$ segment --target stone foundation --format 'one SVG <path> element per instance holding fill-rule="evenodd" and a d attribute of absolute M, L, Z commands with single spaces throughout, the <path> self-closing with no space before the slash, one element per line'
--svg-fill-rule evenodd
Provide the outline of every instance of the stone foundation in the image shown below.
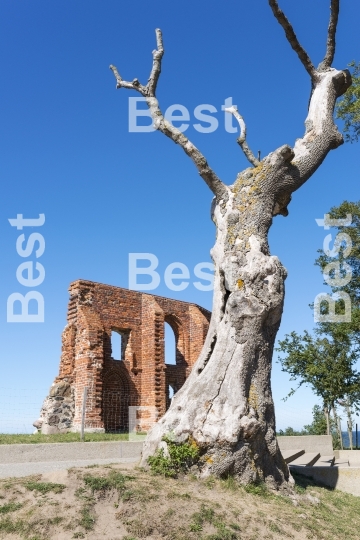
<path fill-rule="evenodd" d="M 49 394 L 44 400 L 40 414 L 40 418 L 32 425 L 44 434 L 63 433 L 69 431 L 73 423 L 75 409 L 74 390 L 69 383 L 63 381 L 53 385 L 50 389 Z"/>

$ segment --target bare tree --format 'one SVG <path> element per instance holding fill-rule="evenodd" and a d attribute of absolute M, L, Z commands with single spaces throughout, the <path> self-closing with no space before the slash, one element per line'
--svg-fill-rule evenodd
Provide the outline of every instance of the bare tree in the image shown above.
<path fill-rule="evenodd" d="M 211 474 L 219 476 L 233 474 L 242 484 L 262 480 L 273 488 L 285 487 L 293 481 L 276 441 L 274 407 L 270 379 L 273 348 L 283 309 L 284 295 L 284 283 L 287 273 L 277 257 L 269 255 L 268 232 L 274 216 L 281 214 L 286 216 L 292 193 L 301 187 L 317 169 L 330 151 L 344 142 L 332 118 L 336 99 L 344 93 L 351 84 L 351 76 L 347 70 L 338 71 L 332 67 L 335 49 L 335 36 L 340 0 L 331 0 L 331 12 L 326 51 L 323 61 L 315 68 L 310 58 L 299 42 L 289 21 L 280 9 L 276 0 L 268 0 L 274 15 L 310 77 L 312 89 L 304 137 L 296 140 L 294 147 L 284 145 L 272 152 L 261 160 L 257 159 L 247 145 L 245 122 L 235 107 L 228 108 L 240 124 L 240 135 L 237 141 L 252 166 L 239 173 L 234 183 L 229 186 L 224 184 L 209 165 L 203 155 L 188 138 L 164 118 L 156 94 L 164 50 L 161 30 L 156 29 L 157 49 L 153 51 L 153 62 L 148 84 L 142 85 L 137 78 L 130 82 L 123 80 L 116 67 L 111 65 L 119 89 L 124 88 L 135 90 L 145 97 L 156 128 L 179 145 L 192 160 L 201 176 L 214 194 L 212 217 L 217 229 L 216 242 L 211 252 L 215 267 L 213 310 L 209 331 L 202 351 L 185 384 L 175 395 L 169 409 L 148 434 L 143 451 L 143 463 L 160 448 L 167 449 L 163 437 L 170 434 L 176 442 L 181 443 L 191 439 L 199 446 L 201 457 L 198 465 L 201 478 Z"/>

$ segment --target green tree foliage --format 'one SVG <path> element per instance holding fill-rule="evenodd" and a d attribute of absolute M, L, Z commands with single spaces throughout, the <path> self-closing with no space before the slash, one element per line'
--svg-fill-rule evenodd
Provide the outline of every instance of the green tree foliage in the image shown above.
<path fill-rule="evenodd" d="M 351 238 L 352 246 L 350 254 L 344 258 L 344 243 L 343 243 L 337 258 L 342 269 L 345 261 L 351 267 L 352 271 L 352 277 L 350 281 L 347 285 L 341 287 L 341 290 L 345 291 L 350 295 L 354 308 L 359 307 L 360 303 L 360 201 L 356 202 L 348 202 L 346 200 L 336 207 L 332 207 L 329 213 L 331 219 L 339 219 L 344 218 L 351 213 L 352 218 L 352 222 L 350 226 L 341 226 L 335 227 L 336 234 L 333 238 L 339 233 L 345 233 Z M 334 258 L 325 254 L 323 250 L 319 250 L 319 256 L 314 263 L 323 271 L 329 263 L 334 262 Z M 331 287 L 333 292 L 335 292 L 340 289 L 339 287 Z M 359 323 L 360 321 L 358 314 L 355 315 L 359 318 L 355 322 Z M 359 330 L 360 325 L 356 326 Z"/>
<path fill-rule="evenodd" d="M 324 409 L 318 405 L 314 405 L 312 412 L 313 416 L 313 420 L 311 424 L 304 426 L 302 430 L 298 431 L 293 429 L 292 427 L 288 427 L 284 430 L 280 430 L 277 434 L 279 436 L 294 436 L 317 435 L 327 435 L 327 425 L 326 418 L 324 413 Z M 330 428 L 330 433 L 332 437 L 333 443 L 333 448 L 336 449 L 340 448 L 340 444 L 338 431 L 333 418 L 329 418 Z"/>
<path fill-rule="evenodd" d="M 313 420 L 311 424 L 303 426 L 307 435 L 325 435 L 327 432 L 327 425 L 326 420 L 323 409 L 318 405 L 313 406 Z"/>
<path fill-rule="evenodd" d="M 336 227 L 336 232 L 342 234 L 346 234 L 350 237 L 352 245 L 350 254 L 344 253 L 345 244 L 338 254 L 337 261 L 342 269 L 345 263 L 351 267 L 352 273 L 352 277 L 348 284 L 341 287 L 331 287 L 333 294 L 340 290 L 344 291 L 351 297 L 351 322 L 347 323 L 322 323 L 318 325 L 318 329 L 324 334 L 331 333 L 334 339 L 341 341 L 342 335 L 347 335 L 352 345 L 352 349 L 355 351 L 359 348 L 360 342 L 360 201 L 356 202 L 351 202 L 345 201 L 337 207 L 333 207 L 330 211 L 330 217 L 333 219 L 340 219 L 350 214 L 352 217 L 352 222 L 350 226 L 346 226 Z M 360 407 L 360 388 L 355 387 L 352 392 L 348 393 L 345 399 L 337 401 L 345 409 L 347 417 L 347 429 L 349 434 L 350 446 L 352 445 L 352 432 L 353 428 L 352 419 L 353 414 L 359 411 Z M 325 254 L 323 250 L 319 250 L 319 256 L 315 263 L 324 271 L 327 265 L 333 261 L 334 259 Z"/>
<path fill-rule="evenodd" d="M 351 69 L 353 83 L 347 91 L 338 102 L 336 108 L 336 117 L 344 121 L 344 126 L 345 140 L 351 142 L 357 141 L 360 135 L 360 63 L 353 61 L 348 65 Z"/>
<path fill-rule="evenodd" d="M 316 435 L 325 435 L 327 432 L 327 426 L 326 419 L 323 408 L 318 405 L 315 405 L 312 410 L 313 420 L 311 424 L 305 426 L 300 431 L 296 430 L 289 426 L 284 430 L 280 429 L 277 435 L 284 436 L 293 436 Z"/>
<path fill-rule="evenodd" d="M 278 433 L 276 434 L 279 436 L 298 436 L 307 435 L 306 431 L 304 429 L 300 431 L 295 430 L 291 427 L 290 426 L 286 428 L 285 429 L 285 430 L 280 429 Z"/>
<path fill-rule="evenodd" d="M 351 267 L 351 280 L 341 286 L 330 286 L 333 294 L 340 290 L 347 293 L 351 300 L 351 321 L 342 323 L 332 322 L 317 323 L 313 336 L 306 331 L 301 336 L 294 332 L 286 335 L 284 340 L 280 341 L 278 349 L 283 355 L 279 358 L 283 371 L 289 373 L 292 381 L 298 381 L 298 387 L 304 384 L 309 385 L 317 396 L 323 400 L 324 408 L 333 412 L 334 417 L 331 430 L 333 434 L 338 425 L 336 406 L 340 405 L 346 409 L 348 430 L 351 435 L 352 429 L 351 415 L 360 409 L 360 374 L 356 368 L 360 350 L 360 202 L 351 202 L 345 201 L 337 207 L 330 208 L 330 219 L 343 219 L 350 214 L 352 218 L 352 225 L 335 227 L 332 233 L 332 242 L 339 233 L 348 235 L 340 245 L 339 253 L 333 258 L 320 249 L 315 264 L 332 279 L 336 270 L 333 265 L 332 269 L 327 265 L 336 262 L 341 278 L 348 274 Z M 310 430 L 323 429 L 325 417 L 317 410 L 312 426 L 305 426 L 304 430 L 310 434 Z M 340 314 L 345 305 L 341 302 L 337 302 L 337 312 Z M 321 312 L 326 314 L 326 302 L 322 307 Z M 297 390 L 293 388 L 287 398 Z M 347 248 L 351 245 L 351 251 Z"/>
<path fill-rule="evenodd" d="M 318 325 L 318 330 L 324 334 L 331 334 L 335 340 L 341 340 L 343 335 L 347 335 L 352 345 L 353 350 L 359 349 L 360 341 L 360 201 L 356 202 L 343 201 L 338 207 L 331 208 L 329 216 L 333 219 L 340 219 L 350 214 L 352 217 L 352 222 L 350 226 L 340 226 L 335 228 L 337 234 L 346 234 L 350 237 L 352 245 L 351 252 L 345 258 L 344 254 L 345 242 L 342 246 L 338 255 L 337 260 L 342 269 L 345 263 L 351 267 L 352 273 L 352 277 L 348 284 L 341 287 L 331 287 L 333 294 L 340 290 L 345 291 L 351 298 L 351 323 L 322 323 Z M 359 410 L 360 394 L 360 389 L 355 388 L 352 392 L 347 395 L 345 400 L 338 402 L 346 408 L 348 429 L 352 433 L 352 424 L 351 417 L 354 412 Z M 325 254 L 323 250 L 319 250 L 319 256 L 315 263 L 324 271 L 327 265 L 331 263 L 334 259 Z"/>
<path fill-rule="evenodd" d="M 339 399 L 343 399 L 348 395 L 357 391 L 360 387 L 360 374 L 353 367 L 357 360 L 358 350 L 353 348 L 351 341 L 346 333 L 337 332 L 336 338 L 329 333 L 323 337 L 323 328 L 316 328 L 314 337 L 305 331 L 303 335 L 299 335 L 295 332 L 286 335 L 284 340 L 280 340 L 277 350 L 285 356 L 278 356 L 283 370 L 290 374 L 290 380 L 298 382 L 298 388 L 304 384 L 309 385 L 315 394 L 320 397 L 328 408 L 333 408 Z M 292 396 L 297 389 L 292 389 L 287 397 Z"/>

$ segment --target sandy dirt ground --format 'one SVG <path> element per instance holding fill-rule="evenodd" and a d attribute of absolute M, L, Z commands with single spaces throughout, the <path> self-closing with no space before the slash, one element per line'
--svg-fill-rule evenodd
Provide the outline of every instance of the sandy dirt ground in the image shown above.
<path fill-rule="evenodd" d="M 312 539 L 339 540 L 359 537 L 360 523 L 360 498 L 314 486 L 307 480 L 299 478 L 294 497 L 286 497 L 271 493 L 261 486 L 245 488 L 237 486 L 232 479 L 199 481 L 192 475 L 174 479 L 155 476 L 130 464 L 114 464 L 55 471 L 24 478 L 0 479 L 0 538 L 11 540 L 64 540 L 76 538 L 118 540 L 249 540 L 291 538 L 298 540 Z"/>

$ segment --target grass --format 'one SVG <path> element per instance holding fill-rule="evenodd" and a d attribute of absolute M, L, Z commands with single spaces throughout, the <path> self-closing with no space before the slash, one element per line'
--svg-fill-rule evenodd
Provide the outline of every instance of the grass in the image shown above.
<path fill-rule="evenodd" d="M 24 483 L 24 486 L 27 490 L 40 492 L 42 494 L 46 494 L 52 491 L 52 492 L 57 493 L 62 493 L 66 486 L 62 484 L 53 483 L 47 482 L 40 482 L 30 481 Z"/>
<path fill-rule="evenodd" d="M 88 532 L 94 529 L 96 522 L 96 517 L 94 509 L 96 503 L 95 494 L 106 495 L 108 491 L 115 490 L 118 492 L 118 501 L 122 496 L 123 500 L 128 500 L 129 498 L 126 483 L 129 480 L 134 480 L 134 476 L 128 476 L 123 474 L 119 471 L 112 470 L 106 475 L 95 475 L 87 473 L 83 475 L 82 480 L 84 486 L 79 487 L 75 492 L 75 497 L 84 502 L 80 512 L 80 517 L 76 523 L 87 532 Z M 119 504 L 115 503 L 113 508 L 118 508 Z M 88 490 L 91 490 L 92 495 L 89 495 Z M 77 538 L 82 536 L 73 536 Z M 74 533 L 78 535 L 82 533 Z"/>
<path fill-rule="evenodd" d="M 23 505 L 22 503 L 18 503 L 10 502 L 10 503 L 0 506 L 0 515 L 6 514 L 12 512 L 19 510 Z"/>
<path fill-rule="evenodd" d="M 255 484 L 251 484 L 243 486 L 243 489 L 248 493 L 264 497 L 271 497 L 271 492 L 269 491 L 264 483 L 259 483 Z"/>
<path fill-rule="evenodd" d="M 359 537 L 360 521 L 360 498 L 338 491 L 316 486 L 311 479 L 294 474 L 296 485 L 296 506 L 289 497 L 268 491 L 265 485 L 241 487 L 231 477 L 220 480 L 213 478 L 202 481 L 183 475 L 176 479 L 153 475 L 139 468 L 128 471 L 115 464 L 111 469 L 100 466 L 92 468 L 77 468 L 70 471 L 64 485 L 41 481 L 41 477 L 0 479 L 0 540 L 9 540 L 14 537 L 24 540 L 48 540 L 52 538 L 102 538 L 130 540 L 144 540 L 150 536 L 162 540 L 248 540 L 279 540 L 288 538 L 296 540 L 345 540 Z M 106 523 L 106 536 L 103 532 Z"/>
<path fill-rule="evenodd" d="M 92 507 L 85 505 L 80 511 L 80 518 L 78 524 L 82 527 L 87 531 L 93 530 L 96 520 L 94 513 L 92 511 Z"/>
<path fill-rule="evenodd" d="M 16 520 L 14 521 L 9 518 L 0 521 L 0 532 L 4 532 L 8 534 L 18 534 L 23 536 L 29 529 L 29 527 L 25 521 L 23 520 Z"/>
<path fill-rule="evenodd" d="M 83 480 L 86 486 L 87 486 L 91 489 L 93 493 L 96 491 L 104 491 L 112 489 L 116 489 L 120 492 L 123 492 L 126 486 L 125 485 L 127 480 L 132 480 L 135 478 L 130 476 L 125 475 L 118 471 L 112 471 L 106 476 L 96 476 L 88 474 L 84 475 Z"/>
<path fill-rule="evenodd" d="M 29 444 L 52 443 L 80 442 L 80 433 L 70 433 L 46 435 L 38 433 L 36 434 L 0 434 L 0 444 Z M 85 433 L 85 442 L 117 441 L 128 441 L 129 437 L 128 433 L 119 434 L 105 433 Z"/>
<path fill-rule="evenodd" d="M 192 520 L 189 529 L 190 532 L 199 532 L 203 531 L 204 525 L 207 524 L 211 525 L 215 528 L 216 532 L 204 537 L 208 540 L 240 540 L 239 531 L 241 530 L 239 525 L 233 523 L 228 526 L 224 520 L 223 515 L 216 513 L 213 508 L 202 504 L 200 510 L 192 515 Z"/>
<path fill-rule="evenodd" d="M 27 519 L 19 519 L 11 520 L 10 517 L 6 517 L 6 518 L 0 521 L 0 535 L 4 538 L 9 538 L 8 535 L 16 535 L 27 540 L 44 540 L 44 536 L 42 534 L 38 534 L 34 533 L 34 529 L 38 524 L 38 522 L 34 523 L 30 523 Z M 6 536 L 2 536 L 3 532 Z"/>

